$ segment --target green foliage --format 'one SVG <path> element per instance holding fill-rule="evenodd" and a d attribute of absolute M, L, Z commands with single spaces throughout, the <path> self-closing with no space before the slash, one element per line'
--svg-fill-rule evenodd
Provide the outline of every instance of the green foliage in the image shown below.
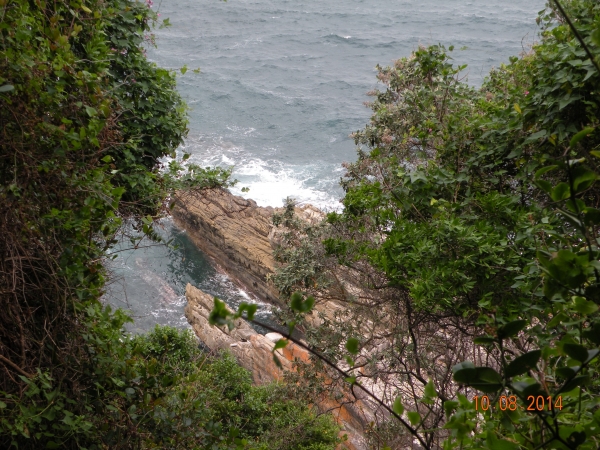
<path fill-rule="evenodd" d="M 331 214 L 310 234 L 290 217 L 275 222 L 286 229 L 277 257 L 284 266 L 273 279 L 284 295 L 300 289 L 322 299 L 344 301 L 348 310 L 334 318 L 324 317 L 320 328 L 306 330 L 309 339 L 335 362 L 344 358 L 344 346 L 354 356 L 345 360 L 357 367 L 352 384 L 365 377 L 384 384 L 392 394 L 382 399 L 407 420 L 403 427 L 426 448 L 554 449 L 598 448 L 600 428 L 598 363 L 600 286 L 599 137 L 600 73 L 554 1 L 540 14 L 541 40 L 530 52 L 491 72 L 481 88 L 475 89 L 460 81 L 461 67 L 452 67 L 450 55 L 441 45 L 423 48 L 391 67 L 380 68 L 378 77 L 386 88 L 373 92 L 371 124 L 353 135 L 359 148 L 357 162 L 346 165 L 344 211 Z M 592 55 L 599 55 L 600 6 L 590 0 L 571 0 L 562 5 Z M 413 445 L 384 426 L 372 432 L 377 446 Z M 488 410 L 473 401 L 484 393 L 490 401 Z M 360 336 L 363 355 L 356 357 L 355 336 Z M 530 399 L 546 399 L 544 409 Z M 319 259 L 308 266 L 305 261 L 315 256 Z"/>
<path fill-rule="evenodd" d="M 5 398 L 0 411 L 0 429 L 5 436 L 10 436 L 14 446 L 35 448 L 64 448 L 73 444 L 90 448 L 130 448 L 137 445 L 146 448 L 187 448 L 307 449 L 312 448 L 333 449 L 337 441 L 337 428 L 328 416 L 317 416 L 301 401 L 287 398 L 285 387 L 277 384 L 253 387 L 249 373 L 240 367 L 231 355 L 209 356 L 199 351 L 197 341 L 191 332 L 157 326 L 153 332 L 131 338 L 122 333 L 122 323 L 129 319 L 118 311 L 114 313 L 97 305 L 87 315 L 92 321 L 85 336 L 92 359 L 85 375 L 93 377 L 94 385 L 81 393 L 82 408 L 77 408 L 74 403 L 49 375 L 41 372 L 34 378 L 26 381 L 27 385 L 23 399 L 3 392 Z"/>
<path fill-rule="evenodd" d="M 0 322 L 0 447 L 37 448 L 230 448 L 258 446 L 254 435 L 249 442 L 205 401 L 215 379 L 205 375 L 201 385 L 202 363 L 207 368 L 213 363 L 198 352 L 194 337 L 161 327 L 147 337 L 128 338 L 121 327 L 130 319 L 120 311 L 113 312 L 98 303 L 107 278 L 102 262 L 125 221 L 150 238 L 159 238 L 153 228 L 155 220 L 165 213 L 169 191 L 185 188 L 200 189 L 230 185 L 228 170 L 205 168 L 173 161 L 164 169 L 158 159 L 174 155 L 187 131 L 185 106 L 175 89 L 175 75 L 146 60 L 144 44 L 153 41 L 150 31 L 157 18 L 149 3 L 123 0 L 55 2 L 14 0 L 0 0 L 0 211 L 0 305 L 3 311 Z M 307 418 L 311 414 L 299 403 L 298 410 Z"/>

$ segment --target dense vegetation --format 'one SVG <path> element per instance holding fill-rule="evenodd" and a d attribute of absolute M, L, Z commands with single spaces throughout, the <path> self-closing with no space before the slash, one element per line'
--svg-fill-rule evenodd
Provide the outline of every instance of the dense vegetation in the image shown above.
<path fill-rule="evenodd" d="M 131 244 L 136 247 L 143 236 L 160 239 L 153 230 L 154 222 L 168 210 L 168 191 L 182 187 L 199 189 L 230 184 L 228 171 L 180 164 L 174 161 L 162 168 L 160 162 L 174 153 L 187 132 L 185 106 L 175 89 L 175 75 L 146 61 L 144 46 L 153 41 L 150 31 L 158 17 L 148 3 L 123 0 L 49 1 L 41 0 L 0 0 L 0 311 L 0 448 L 259 448 L 332 449 L 337 439 L 337 429 L 326 416 L 317 417 L 299 400 L 284 401 L 283 386 L 251 387 L 249 375 L 229 358 L 202 355 L 191 335 L 160 327 L 148 336 L 130 338 L 122 328 L 129 319 L 122 311 L 112 311 L 99 303 L 107 277 L 103 264 L 107 251 L 132 228 Z"/>
<path fill-rule="evenodd" d="M 600 54 L 600 4 L 591 0 L 564 0 L 564 12 L 554 1 L 540 14 L 541 40 L 530 51 L 491 72 L 479 89 L 464 83 L 463 68 L 452 66 L 451 49 L 438 46 L 420 49 L 391 67 L 380 68 L 378 77 L 385 87 L 373 93 L 371 124 L 354 134 L 359 149 L 357 162 L 349 164 L 341 182 L 345 192 L 343 212 L 329 214 L 320 226 L 309 226 L 293 217 L 293 207 L 275 219 L 286 231 L 277 256 L 282 265 L 273 280 L 282 293 L 292 296 L 287 322 L 303 322 L 301 305 L 292 293 L 297 290 L 319 302 L 336 301 L 346 306 L 333 318 L 321 315 L 322 325 L 315 328 L 306 320 L 303 324 L 314 352 L 337 364 L 339 381 L 374 390 L 386 406 L 368 433 L 374 448 L 409 448 L 417 441 L 422 448 L 511 450 L 547 448 L 568 449 L 597 449 L 600 444 L 600 380 L 598 376 L 600 345 L 600 250 L 599 246 L 600 194 L 597 183 L 600 172 L 600 71 L 593 58 Z"/>
<path fill-rule="evenodd" d="M 600 447 L 600 340 L 599 157 L 600 71 L 594 58 L 600 54 L 600 6 L 593 0 L 564 0 L 564 12 L 555 1 L 540 15 L 541 41 L 528 52 L 491 73 L 479 89 L 460 81 L 464 67 L 453 67 L 449 51 L 440 46 L 426 47 L 378 72 L 384 88 L 373 93 L 371 124 L 354 135 L 359 149 L 357 162 L 346 165 L 344 209 L 314 227 L 294 219 L 292 207 L 274 219 L 285 230 L 277 256 L 282 266 L 272 280 L 290 300 L 290 310 L 282 314 L 291 328 L 300 323 L 314 352 L 323 357 L 310 367 L 299 367 L 293 389 L 280 386 L 252 387 L 249 376 L 227 356 L 204 356 L 191 335 L 166 328 L 133 339 L 122 331 L 128 317 L 99 303 L 106 277 L 102 260 L 127 223 L 142 234 L 158 239 L 152 224 L 168 207 L 168 190 L 183 187 L 201 188 L 228 185 L 228 171 L 171 163 L 161 171 L 160 158 L 173 155 L 186 133 L 185 106 L 174 89 L 174 75 L 146 61 L 143 46 L 157 17 L 148 4 L 123 0 L 61 2 L 0 0 L 0 360 L 0 447 L 5 448 L 191 448 L 332 449 L 337 441 L 337 429 L 325 416 L 317 416 L 302 402 L 314 391 L 313 379 L 329 370 L 318 361 L 335 362 L 340 370 L 328 373 L 328 379 L 375 391 L 383 405 L 367 434 L 374 448 L 407 448 L 418 442 L 422 448 L 514 450 L 543 448 L 594 449 Z M 322 316 L 319 328 L 302 315 L 313 308 L 313 300 L 342 302 L 346 307 L 335 317 Z M 212 321 L 224 323 L 231 319 L 223 308 L 213 311 Z M 253 308 L 245 304 L 238 313 L 253 314 Z"/>

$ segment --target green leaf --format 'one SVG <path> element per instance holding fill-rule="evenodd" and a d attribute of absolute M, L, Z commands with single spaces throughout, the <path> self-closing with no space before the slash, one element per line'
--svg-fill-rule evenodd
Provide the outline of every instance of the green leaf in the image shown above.
<path fill-rule="evenodd" d="M 505 373 L 505 377 L 511 377 L 523 374 L 530 370 L 535 368 L 541 356 L 541 350 L 535 350 L 524 354 L 514 359 L 507 367 Z"/>
<path fill-rule="evenodd" d="M 426 385 L 424 389 L 424 395 L 429 398 L 433 398 L 437 397 L 437 393 L 433 381 L 430 379 Z"/>
<path fill-rule="evenodd" d="M 511 384 L 512 389 L 520 393 L 521 397 L 526 397 L 530 395 L 536 395 L 541 393 L 541 385 L 534 380 L 530 379 L 527 381 L 518 381 Z"/>
<path fill-rule="evenodd" d="M 591 186 L 598 177 L 596 173 L 590 170 L 584 169 L 586 168 L 581 168 L 575 175 L 573 182 L 573 185 L 575 192 L 580 192 L 585 190 Z"/>
<path fill-rule="evenodd" d="M 257 310 L 257 305 L 255 304 L 249 304 L 245 302 L 242 302 L 238 308 L 238 310 L 236 314 L 235 318 L 243 317 L 243 313 L 246 312 L 246 316 L 247 320 L 253 320 L 255 314 Z"/>
<path fill-rule="evenodd" d="M 502 326 L 498 329 L 498 336 L 500 339 L 504 339 L 512 337 L 518 334 L 522 330 L 523 330 L 528 323 L 528 320 L 516 320 L 506 324 Z"/>
<path fill-rule="evenodd" d="M 581 386 L 587 385 L 590 381 L 590 377 L 587 375 L 581 375 L 577 376 L 572 379 L 561 388 L 557 393 L 558 394 L 565 392 L 569 392 L 578 387 Z"/>
<path fill-rule="evenodd" d="M 7 85 L 0 86 L 0 93 L 4 92 L 8 92 L 14 90 L 14 86 L 12 85 L 7 84 Z"/>
<path fill-rule="evenodd" d="M 536 180 L 544 174 L 548 172 L 552 171 L 558 168 L 560 166 L 556 165 L 550 165 L 552 166 L 547 166 L 540 169 L 535 172 L 534 180 L 535 178 Z"/>
<path fill-rule="evenodd" d="M 563 345 L 563 351 L 570 357 L 578 361 L 583 362 L 588 359 L 588 351 L 583 345 L 567 343 Z"/>
<path fill-rule="evenodd" d="M 189 153 L 185 153 L 182 158 L 183 161 L 185 161 L 190 158 L 191 155 Z"/>
<path fill-rule="evenodd" d="M 575 299 L 575 310 L 581 314 L 588 315 L 592 314 L 598 310 L 598 305 L 591 301 L 589 301 L 582 297 L 577 296 Z"/>
<path fill-rule="evenodd" d="M 592 225 L 596 225 L 600 224 L 600 210 L 595 208 L 589 207 L 588 207 L 584 209 L 584 221 L 586 225 L 590 226 Z"/>
<path fill-rule="evenodd" d="M 600 353 L 600 349 L 590 349 L 592 350 L 588 350 L 588 357 L 584 362 L 584 363 L 588 363 L 590 362 L 597 357 Z"/>
<path fill-rule="evenodd" d="M 549 182 L 545 180 L 539 180 L 535 181 L 535 183 L 539 188 L 548 194 L 550 194 L 552 191 L 552 184 Z"/>
<path fill-rule="evenodd" d="M 209 315 L 209 325 L 222 325 L 227 324 L 230 314 L 225 303 L 221 301 L 216 297 L 214 297 L 214 305 L 213 309 Z"/>
<path fill-rule="evenodd" d="M 184 66 L 180 68 L 180 72 L 183 74 L 185 74 L 187 71 L 188 70 L 187 65 L 184 65 Z"/>
<path fill-rule="evenodd" d="M 559 313 L 550 320 L 547 325 L 547 328 L 550 329 L 555 327 L 561 323 L 567 321 L 568 317 L 564 314 L 563 313 Z"/>
<path fill-rule="evenodd" d="M 519 450 L 519 445 L 506 440 L 497 438 L 494 431 L 490 430 L 487 434 L 486 445 L 490 450 Z"/>
<path fill-rule="evenodd" d="M 444 410 L 447 416 L 451 416 L 455 409 L 459 406 L 459 402 L 457 401 L 451 401 L 449 400 L 444 402 Z"/>
<path fill-rule="evenodd" d="M 486 367 L 476 367 L 470 368 L 466 368 L 460 369 L 454 372 L 454 380 L 458 382 L 474 388 L 486 393 L 493 393 L 499 390 L 502 386 L 502 377 L 494 369 Z"/>
<path fill-rule="evenodd" d="M 573 446 L 570 448 L 576 448 L 580 445 L 586 442 L 587 435 L 585 431 L 574 431 L 569 435 L 568 442 Z"/>
<path fill-rule="evenodd" d="M 104 162 L 108 163 L 112 161 L 112 157 L 109 155 L 105 155 L 107 156 L 104 156 L 101 160 Z"/>
<path fill-rule="evenodd" d="M 594 128 L 588 127 L 587 127 L 577 133 L 571 138 L 570 142 L 570 146 L 571 148 L 575 146 L 579 141 L 590 134 L 594 131 Z"/>
<path fill-rule="evenodd" d="M 349 338 L 346 343 L 345 346 L 348 351 L 349 352 L 354 355 L 358 354 L 359 348 L 359 340 L 355 338 Z"/>
<path fill-rule="evenodd" d="M 473 342 L 478 345 L 485 345 L 494 343 L 497 340 L 493 337 L 489 336 L 481 336 L 476 338 L 475 338 Z"/>
<path fill-rule="evenodd" d="M 304 301 L 302 299 L 302 295 L 298 292 L 294 292 L 291 297 L 290 306 L 292 310 L 298 313 L 307 313 L 311 311 L 314 305 L 315 301 L 314 297 L 310 296 Z"/>
<path fill-rule="evenodd" d="M 273 355 L 273 361 L 275 364 L 279 369 L 283 369 L 282 363 L 281 362 L 277 355 L 274 352 Z"/>
<path fill-rule="evenodd" d="M 397 397 L 394 402 L 392 408 L 393 411 L 399 416 L 400 416 L 403 414 L 404 410 L 404 406 L 403 406 L 401 397 Z"/>
<path fill-rule="evenodd" d="M 547 131 L 542 129 L 542 130 L 539 131 L 533 134 L 526 139 L 524 143 L 526 144 L 532 142 L 533 142 L 547 135 Z"/>
<path fill-rule="evenodd" d="M 564 182 L 561 182 L 553 188 L 550 194 L 551 198 L 555 201 L 560 201 L 566 199 L 570 197 L 570 188 L 568 184 Z"/>
<path fill-rule="evenodd" d="M 565 367 L 557 368 L 555 372 L 559 377 L 567 379 L 575 376 L 578 371 L 579 371 L 580 367 L 581 366 L 573 366 L 571 367 Z"/>
<path fill-rule="evenodd" d="M 598 46 L 600 46 L 600 26 L 599 26 L 591 33 L 592 41 Z"/>
<path fill-rule="evenodd" d="M 288 345 L 289 341 L 285 339 L 281 338 L 283 339 L 279 339 L 275 344 L 273 351 L 283 348 L 284 348 Z"/>
<path fill-rule="evenodd" d="M 468 361 L 464 361 L 460 363 L 455 365 L 454 365 L 452 369 L 453 373 L 455 373 L 460 370 L 462 369 L 475 368 L 474 364 L 472 362 Z"/>
<path fill-rule="evenodd" d="M 86 105 L 85 107 L 86 113 L 89 115 L 87 116 L 93 117 L 97 115 L 97 110 L 94 108 Z"/>
<path fill-rule="evenodd" d="M 294 292 L 291 297 L 290 306 L 292 310 L 296 312 L 300 312 L 302 307 L 302 297 L 300 293 L 298 292 Z"/>
<path fill-rule="evenodd" d="M 489 383 L 501 383 L 502 377 L 494 369 L 487 367 L 477 367 L 472 370 L 476 370 L 478 380 Z"/>
<path fill-rule="evenodd" d="M 252 320 L 254 319 L 254 316 L 257 310 L 257 305 L 255 304 L 249 304 L 247 308 L 247 319 L 251 321 Z"/>
<path fill-rule="evenodd" d="M 408 413 L 407 411 L 407 416 L 410 422 L 413 426 L 419 424 L 421 421 L 421 417 L 419 413 L 415 411 L 409 411 Z"/>

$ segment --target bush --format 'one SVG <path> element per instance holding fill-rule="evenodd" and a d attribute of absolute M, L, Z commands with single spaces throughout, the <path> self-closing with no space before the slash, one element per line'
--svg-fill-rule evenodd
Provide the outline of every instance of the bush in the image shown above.
<path fill-rule="evenodd" d="M 439 46 L 418 49 L 413 55 L 378 71 L 384 88 L 373 93 L 371 124 L 355 133 L 359 160 L 349 165 L 341 184 L 345 190 L 343 212 L 329 214 L 318 231 L 290 226 L 278 254 L 283 267 L 273 279 L 282 292 L 302 291 L 319 299 L 343 301 L 349 308 L 307 333 L 313 344 L 335 362 L 348 356 L 357 382 L 377 382 L 384 401 L 397 415 L 397 423 L 380 423 L 371 434 L 374 446 L 404 448 L 417 439 L 423 448 L 555 449 L 598 448 L 600 428 L 598 361 L 599 354 L 600 256 L 598 243 L 600 220 L 599 162 L 600 72 L 585 50 L 600 54 L 600 10 L 597 2 L 586 0 L 564 1 L 567 14 L 583 39 L 584 48 L 555 1 L 540 16 L 542 39 L 531 51 L 492 72 L 479 90 L 460 81 L 462 67 L 453 67 L 449 49 Z M 306 280 L 305 259 L 322 254 Z M 343 346 L 359 336 L 361 345 Z M 481 407 L 484 394 L 492 406 Z M 546 401 L 543 409 L 530 400 Z"/>
<path fill-rule="evenodd" d="M 99 303 L 107 277 L 103 262 L 126 221 L 144 236 L 159 239 L 153 228 L 155 220 L 166 213 L 169 192 L 185 187 L 198 189 L 231 185 L 228 170 L 203 168 L 174 161 L 166 168 L 160 167 L 159 158 L 173 156 L 187 131 L 185 105 L 175 90 L 175 74 L 146 61 L 143 45 L 158 17 L 145 2 L 123 0 L 58 2 L 13 0 L 0 0 L 0 265 L 0 433 L 0 448 L 41 448 L 242 448 L 258 445 L 258 434 L 241 435 L 234 426 L 247 423 L 241 418 L 227 418 L 212 390 L 216 385 L 226 391 L 251 389 L 249 385 L 230 385 L 216 377 L 218 362 L 200 353 L 192 335 L 160 327 L 147 336 L 129 338 L 122 328 L 130 319 L 121 311 L 112 311 Z M 228 373 L 217 372 L 219 376 L 247 380 L 249 376 L 228 359 Z M 299 418 L 312 418 L 306 406 L 298 404 Z M 222 400 L 236 407 L 243 397 Z M 138 233 L 130 240 L 135 247 L 141 238 Z M 261 427 L 274 432 L 279 423 Z"/>

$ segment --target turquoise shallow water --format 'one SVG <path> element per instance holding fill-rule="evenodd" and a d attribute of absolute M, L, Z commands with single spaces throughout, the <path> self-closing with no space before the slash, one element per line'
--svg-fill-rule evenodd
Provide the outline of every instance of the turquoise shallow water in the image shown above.
<path fill-rule="evenodd" d="M 190 106 L 190 134 L 181 150 L 192 154 L 191 161 L 205 165 L 234 166 L 234 176 L 241 181 L 234 192 L 240 195 L 242 186 L 251 188 L 244 196 L 255 199 L 260 205 L 279 206 L 287 195 L 326 208 L 339 208 L 341 162 L 354 160 L 355 148 L 348 134 L 363 127 L 369 120 L 370 111 L 363 106 L 367 91 L 377 87 L 375 65 L 388 65 L 422 45 L 434 44 L 453 45 L 456 64 L 468 64 L 464 80 L 477 86 L 491 68 L 526 50 L 536 37 L 535 15 L 544 7 L 544 0 L 396 0 L 231 0 L 227 3 L 216 0 L 163 0 L 154 4 L 163 18 L 168 17 L 173 26 L 156 31 L 158 48 L 149 50 L 149 57 L 160 66 L 176 69 L 186 65 L 191 69 L 201 68 L 200 75 L 189 71 L 178 78 L 178 88 Z M 247 298 L 223 276 L 218 274 L 185 237 L 165 221 L 165 235 L 177 238 L 181 250 L 171 251 L 161 247 L 121 252 L 112 267 L 117 280 L 106 297 L 112 304 L 129 307 L 138 320 L 134 328 L 146 329 L 156 323 L 185 326 L 183 290 L 188 281 L 233 303 Z"/>

